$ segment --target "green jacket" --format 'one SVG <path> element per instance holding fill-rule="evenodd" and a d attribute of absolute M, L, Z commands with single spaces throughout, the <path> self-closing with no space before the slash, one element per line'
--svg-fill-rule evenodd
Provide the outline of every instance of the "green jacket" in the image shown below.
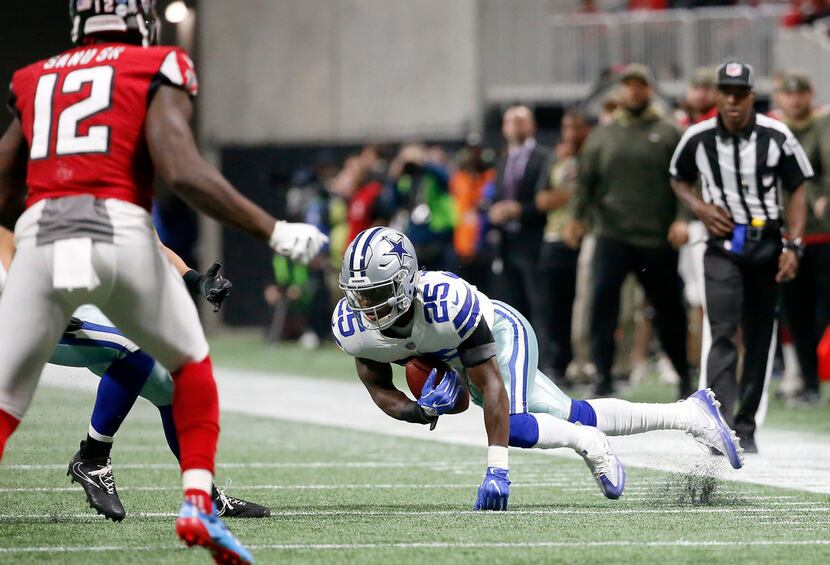
<path fill-rule="evenodd" d="M 593 223 L 593 231 L 597 236 L 617 239 L 633 245 L 656 248 L 669 246 L 667 239 L 669 227 L 677 217 L 679 206 L 670 184 L 669 164 L 674 150 L 681 136 L 677 127 L 653 107 L 649 107 L 637 118 L 624 109 L 618 109 L 612 122 L 594 129 L 589 136 L 581 153 L 572 209 L 574 219 Z"/>
<path fill-rule="evenodd" d="M 783 119 L 784 123 L 789 127 L 802 146 L 814 170 L 815 176 L 805 182 L 805 187 L 808 203 L 806 234 L 830 234 L 830 219 L 827 212 L 822 219 L 817 218 L 814 209 L 817 200 L 823 196 L 830 196 L 830 140 L 830 115 L 822 111 L 815 111 L 808 119 L 801 123 L 796 123 Z"/>

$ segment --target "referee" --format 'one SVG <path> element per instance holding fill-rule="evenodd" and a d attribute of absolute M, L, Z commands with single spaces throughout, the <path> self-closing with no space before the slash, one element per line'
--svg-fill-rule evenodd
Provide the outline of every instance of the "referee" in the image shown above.
<path fill-rule="evenodd" d="M 746 452 L 758 453 L 754 435 L 756 427 L 755 418 L 771 368 L 776 334 L 775 310 L 779 294 L 779 283 L 791 280 L 796 276 L 806 220 L 806 198 L 803 183 L 813 172 L 806 154 L 789 129 L 781 122 L 753 112 L 752 66 L 731 60 L 718 67 L 716 75 L 718 115 L 689 128 L 675 150 L 670 167 L 673 188 L 679 199 L 705 224 L 709 236 L 704 258 L 705 308 L 710 338 L 704 343 L 702 367 L 707 383 L 720 399 L 724 416 L 737 433 Z M 740 385 L 737 380 L 738 354 L 736 340 L 738 327 L 742 328 L 745 354 Z M 782 188 L 790 194 L 785 236 L 780 192 Z M 703 198 L 692 189 L 699 175 Z"/>

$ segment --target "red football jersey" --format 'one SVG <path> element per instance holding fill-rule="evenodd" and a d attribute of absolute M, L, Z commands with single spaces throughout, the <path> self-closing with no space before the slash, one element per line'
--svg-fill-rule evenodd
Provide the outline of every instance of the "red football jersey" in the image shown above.
<path fill-rule="evenodd" d="M 180 88 L 195 97 L 198 91 L 198 81 L 192 61 L 183 50 L 171 47 L 143 47 L 112 43 L 82 46 L 28 66 L 14 73 L 9 104 L 20 120 L 29 148 L 27 183 L 29 189 L 27 207 L 42 199 L 88 194 L 98 198 L 115 198 L 150 209 L 153 195 L 153 168 L 145 138 L 145 120 L 148 107 L 158 87 L 164 85 Z"/>

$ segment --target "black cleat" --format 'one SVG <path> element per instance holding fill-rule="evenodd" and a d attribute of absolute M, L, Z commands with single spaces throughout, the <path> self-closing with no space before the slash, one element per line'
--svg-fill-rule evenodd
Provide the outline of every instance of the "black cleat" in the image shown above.
<path fill-rule="evenodd" d="M 262 518 L 269 517 L 271 513 L 270 509 L 261 505 L 226 495 L 224 490 L 220 490 L 214 485 L 212 489 L 212 497 L 216 510 L 217 516 L 225 518 Z"/>
<path fill-rule="evenodd" d="M 126 513 L 117 493 L 110 457 L 94 459 L 82 459 L 80 449 L 70 461 L 67 473 L 72 482 L 76 482 L 81 485 L 85 492 L 90 507 L 95 509 L 97 513 L 115 522 L 121 522 L 125 517 Z M 83 449 L 84 442 L 80 442 Z"/>

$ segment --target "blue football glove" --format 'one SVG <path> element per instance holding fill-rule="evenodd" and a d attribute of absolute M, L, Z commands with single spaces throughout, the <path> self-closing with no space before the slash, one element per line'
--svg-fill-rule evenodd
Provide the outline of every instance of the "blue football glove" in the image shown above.
<path fill-rule="evenodd" d="M 447 370 L 441 382 L 436 386 L 435 381 L 437 377 L 437 369 L 433 368 L 423 386 L 420 397 L 417 402 L 429 416 L 439 416 L 444 414 L 454 408 L 462 389 L 457 371 L 451 369 Z"/>
<path fill-rule="evenodd" d="M 510 483 L 508 470 L 494 467 L 488 467 L 484 480 L 478 490 L 476 503 L 474 509 L 477 510 L 507 510 Z"/>

